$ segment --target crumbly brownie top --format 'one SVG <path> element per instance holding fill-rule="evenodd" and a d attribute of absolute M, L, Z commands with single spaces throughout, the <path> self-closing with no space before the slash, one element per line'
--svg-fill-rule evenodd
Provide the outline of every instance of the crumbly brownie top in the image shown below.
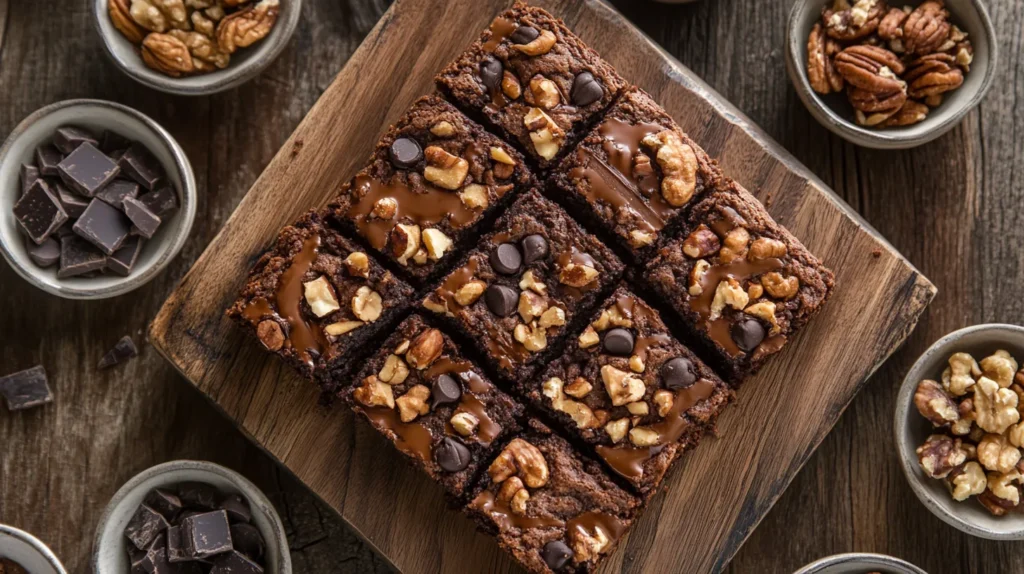
<path fill-rule="evenodd" d="M 498 16 L 477 42 L 438 76 L 437 82 L 458 104 L 483 114 L 513 139 L 543 166 L 547 165 L 579 135 L 593 117 L 607 107 L 626 84 L 613 68 L 569 30 L 563 22 L 541 9 L 517 2 L 512 8 Z"/>

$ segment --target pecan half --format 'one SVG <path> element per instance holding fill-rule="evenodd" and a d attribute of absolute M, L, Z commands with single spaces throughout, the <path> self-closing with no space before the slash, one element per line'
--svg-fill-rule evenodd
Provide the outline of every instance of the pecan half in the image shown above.
<path fill-rule="evenodd" d="M 894 53 L 886 49 L 873 46 L 860 45 L 846 48 L 835 57 L 835 66 L 846 82 L 854 86 L 876 93 L 890 93 L 906 90 L 906 83 L 898 77 L 905 71 L 904 65 Z"/>
<path fill-rule="evenodd" d="M 891 8 L 889 11 L 881 20 L 877 30 L 878 35 L 881 39 L 889 41 L 903 38 L 903 25 L 910 13 L 900 8 Z"/>
<path fill-rule="evenodd" d="M 808 40 L 807 49 L 808 53 L 807 72 L 812 88 L 817 92 L 823 94 L 838 92 L 843 89 L 844 82 L 842 77 L 835 68 L 833 58 L 840 50 L 839 44 L 832 39 L 827 37 L 820 23 L 813 27 Z"/>
<path fill-rule="evenodd" d="M 885 112 L 889 112 L 900 109 L 907 101 L 907 95 L 906 91 L 902 90 L 890 93 L 878 93 L 855 87 L 851 87 L 848 91 L 848 98 L 852 106 L 857 110 L 868 113 Z"/>
<path fill-rule="evenodd" d="M 219 22 L 217 29 L 217 40 L 220 50 L 227 54 L 233 53 L 239 48 L 247 47 L 267 36 L 276 22 L 279 14 L 279 0 L 261 0 L 258 4 L 231 14 Z"/>
<path fill-rule="evenodd" d="M 876 31 L 887 8 L 884 0 L 857 0 L 854 5 L 845 9 L 836 9 L 843 7 L 834 5 L 830 8 L 826 7 L 822 13 L 826 31 L 829 36 L 840 41 L 850 41 L 866 37 Z"/>
<path fill-rule="evenodd" d="M 956 60 L 954 56 L 944 53 L 935 53 L 916 59 L 909 64 L 909 70 L 905 76 L 905 80 L 909 84 L 908 92 L 911 97 L 921 99 L 940 94 L 956 89 L 963 83 L 964 79 L 962 70 L 956 66 Z"/>
<path fill-rule="evenodd" d="M 917 7 L 908 17 L 903 26 L 904 45 L 908 54 L 926 54 L 936 51 L 948 37 L 950 30 L 950 25 L 947 19 L 949 14 L 945 9 L 941 1 L 928 0 Z"/>
<path fill-rule="evenodd" d="M 142 46 L 142 57 L 145 64 L 153 69 L 174 77 L 190 73 L 194 70 L 193 61 L 187 46 L 180 40 L 168 34 L 150 33 L 144 40 Z"/>
<path fill-rule="evenodd" d="M 883 122 L 880 127 L 899 127 L 912 125 L 920 122 L 927 118 L 929 110 L 928 106 L 917 101 L 908 99 L 899 110 L 898 112 Z"/>

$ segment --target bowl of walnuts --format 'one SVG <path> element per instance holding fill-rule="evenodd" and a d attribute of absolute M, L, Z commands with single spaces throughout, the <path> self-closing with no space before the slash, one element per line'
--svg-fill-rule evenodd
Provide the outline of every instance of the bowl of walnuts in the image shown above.
<path fill-rule="evenodd" d="M 157 90 L 182 95 L 206 95 L 234 88 L 261 73 L 284 49 L 298 25 L 302 0 L 93 0 L 94 23 L 109 57 L 127 74 L 138 81 Z"/>
<path fill-rule="evenodd" d="M 856 144 L 877 149 L 902 149 L 921 145 L 952 129 L 978 104 L 990 88 L 996 72 L 997 44 L 992 22 L 981 0 L 914 0 L 890 4 L 885 0 L 797 0 L 790 13 L 787 35 L 787 70 L 799 97 L 815 118 L 827 129 Z"/>
<path fill-rule="evenodd" d="M 930 511 L 947 523 L 971 535 L 998 540 L 1024 540 L 1024 368 L 1024 327 L 1004 324 L 987 324 L 959 330 L 941 339 L 925 352 L 908 373 L 898 394 L 894 422 L 895 438 L 904 472 L 914 492 Z"/>

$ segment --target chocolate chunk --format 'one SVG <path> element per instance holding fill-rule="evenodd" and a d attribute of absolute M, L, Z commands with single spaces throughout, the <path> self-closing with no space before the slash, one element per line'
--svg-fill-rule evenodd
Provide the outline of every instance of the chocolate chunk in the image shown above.
<path fill-rule="evenodd" d="M 130 233 L 130 220 L 120 211 L 99 199 L 93 199 L 82 215 L 75 223 L 72 228 L 76 234 L 92 243 L 107 255 L 111 255 L 120 248 Z"/>
<path fill-rule="evenodd" d="M 153 237 L 161 223 L 161 218 L 151 212 L 146 206 L 136 199 L 128 197 L 124 200 L 123 204 L 124 212 L 133 224 L 133 231 L 148 239 Z"/>
<path fill-rule="evenodd" d="M 51 191 L 45 181 L 37 180 L 21 198 L 14 204 L 13 213 L 21 229 L 37 244 L 41 244 L 55 231 L 68 220 L 68 215 L 57 198 Z"/>
<path fill-rule="evenodd" d="M 252 516 L 251 511 L 248 503 L 245 498 L 237 494 L 228 494 L 221 503 L 219 508 L 226 512 L 231 523 L 250 523 Z"/>
<path fill-rule="evenodd" d="M 59 176 L 59 171 L 58 167 L 64 156 L 53 145 L 45 145 L 37 148 L 35 156 L 37 168 L 42 176 Z"/>
<path fill-rule="evenodd" d="M 210 511 L 216 509 L 216 502 L 217 494 L 216 489 L 209 485 L 204 483 L 192 482 L 185 482 L 178 485 L 178 495 L 186 509 Z"/>
<path fill-rule="evenodd" d="M 223 509 L 187 517 L 181 521 L 181 527 L 182 543 L 187 555 L 194 559 L 203 559 L 220 554 L 231 551 L 233 547 L 227 513 Z"/>
<path fill-rule="evenodd" d="M 61 249 L 60 264 L 57 275 L 60 279 L 78 276 L 105 268 L 107 264 L 107 257 L 90 243 L 73 234 L 61 238 Z"/>
<path fill-rule="evenodd" d="M 677 357 L 665 363 L 661 369 L 661 376 L 666 387 L 673 390 L 677 390 L 689 387 L 696 382 L 697 378 L 692 362 L 688 359 L 684 357 Z"/>
<path fill-rule="evenodd" d="M 99 147 L 99 141 L 88 132 L 79 128 L 71 126 L 64 126 L 57 129 L 54 134 L 53 141 L 54 146 L 62 153 L 66 155 L 70 154 L 78 148 L 82 143 L 89 143 L 95 147 Z"/>
<path fill-rule="evenodd" d="M 623 356 L 628 356 L 632 354 L 634 346 L 634 335 L 629 331 L 622 328 L 614 328 L 607 332 L 603 341 L 603 345 L 605 352 L 612 355 Z"/>
<path fill-rule="evenodd" d="M 733 340 L 740 349 L 745 352 L 752 352 L 763 341 L 766 335 L 766 331 L 761 322 L 753 318 L 742 318 L 731 326 L 730 333 Z"/>
<path fill-rule="evenodd" d="M 182 510 L 182 504 L 178 496 L 172 492 L 167 490 L 157 488 L 148 493 L 143 502 L 147 506 L 161 514 L 168 522 L 173 521 Z"/>
<path fill-rule="evenodd" d="M 454 378 L 447 374 L 441 374 L 433 381 L 431 394 L 432 396 L 432 410 L 441 405 L 456 403 L 461 397 L 462 391 L 460 386 Z"/>
<path fill-rule="evenodd" d="M 58 166 L 58 171 L 61 178 L 72 190 L 88 197 L 93 197 L 109 183 L 117 177 L 120 172 L 119 165 L 105 155 L 95 146 L 89 143 L 84 143 L 63 159 Z"/>
<path fill-rule="evenodd" d="M 58 200 L 70 219 L 76 219 L 80 217 L 88 206 L 90 200 L 70 190 L 58 179 L 52 179 L 47 182 L 50 187 L 51 191 L 55 193 Z"/>
<path fill-rule="evenodd" d="M 123 209 L 122 205 L 125 198 L 137 198 L 140 188 L 137 183 L 123 179 L 115 179 L 94 196 L 102 200 L 110 205 L 119 209 Z"/>
<path fill-rule="evenodd" d="M 524 256 L 523 261 L 528 265 L 541 260 L 547 257 L 549 249 L 547 240 L 542 235 L 534 234 L 526 237 L 522 240 L 523 254 Z"/>
<path fill-rule="evenodd" d="M 484 296 L 486 306 L 492 313 L 500 317 L 507 317 L 513 313 L 516 309 L 518 304 L 519 294 L 516 290 L 506 286 L 500 285 L 489 285 L 486 290 Z"/>
<path fill-rule="evenodd" d="M 106 129 L 103 133 L 101 138 L 100 149 L 109 155 L 117 151 L 123 151 L 130 147 L 132 142 L 127 138 L 115 132 Z"/>
<path fill-rule="evenodd" d="M 498 90 L 503 77 L 503 67 L 500 61 L 492 56 L 488 56 L 480 65 L 480 74 L 481 80 L 485 87 L 492 91 Z"/>
<path fill-rule="evenodd" d="M 423 154 L 421 146 L 416 140 L 409 138 L 397 138 L 389 148 L 389 157 L 391 162 L 396 168 L 403 169 L 408 169 L 413 167 L 423 158 Z"/>
<path fill-rule="evenodd" d="M 491 266 L 499 273 L 506 275 L 513 275 L 518 273 L 522 264 L 522 255 L 516 245 L 511 243 L 503 243 L 492 251 L 489 258 Z"/>
<path fill-rule="evenodd" d="M 559 540 L 555 540 L 547 543 L 544 547 L 541 553 L 541 557 L 551 570 L 558 570 L 564 567 L 570 561 L 574 554 L 572 550 L 563 542 Z"/>
<path fill-rule="evenodd" d="M 119 249 L 106 259 L 106 268 L 116 274 L 122 276 L 128 276 L 132 271 L 143 246 L 146 241 L 139 236 L 130 236 L 122 245 Z"/>
<path fill-rule="evenodd" d="M 160 513 L 142 503 L 137 509 L 124 530 L 124 535 L 140 550 L 148 549 L 149 545 L 164 531 L 170 526 L 167 521 Z"/>
<path fill-rule="evenodd" d="M 573 83 L 570 93 L 570 97 L 573 104 L 577 106 L 587 106 L 601 99 L 604 95 L 604 89 L 598 80 L 589 72 L 582 72 L 575 77 Z"/>
<path fill-rule="evenodd" d="M 177 563 L 192 560 L 187 554 L 183 545 L 181 529 L 181 525 L 176 525 L 168 528 L 167 533 L 167 554 L 169 563 Z"/>
<path fill-rule="evenodd" d="M 250 524 L 239 523 L 241 524 L 232 524 L 230 528 L 234 548 L 244 554 L 252 560 L 258 563 L 263 561 L 265 554 L 265 541 L 262 535 L 256 527 Z"/>
<path fill-rule="evenodd" d="M 519 26 L 508 38 L 515 44 L 525 45 L 531 42 L 540 36 L 540 32 L 535 28 L 528 26 Z"/>
<path fill-rule="evenodd" d="M 237 550 L 231 550 L 231 551 L 216 558 L 210 574 L 262 574 L 264 571 L 262 567 Z"/>
<path fill-rule="evenodd" d="M 174 188 L 168 185 L 166 185 L 151 192 L 138 196 L 138 200 L 144 204 L 151 212 L 158 216 L 162 217 L 168 213 L 172 212 L 178 208 L 178 195 Z"/>
<path fill-rule="evenodd" d="M 21 190 L 21 194 L 24 195 L 28 190 L 40 177 L 39 169 L 35 166 L 30 164 L 22 164 L 20 172 Z"/>
<path fill-rule="evenodd" d="M 138 143 L 133 143 L 118 160 L 119 167 L 126 175 L 148 190 L 153 190 L 161 183 L 165 174 L 162 166 L 156 158 L 142 145 Z"/>
<path fill-rule="evenodd" d="M 55 264 L 60 260 L 61 248 L 60 243 L 52 237 L 48 237 L 41 245 L 29 244 L 28 252 L 29 256 L 38 267 L 47 268 Z"/>
<path fill-rule="evenodd" d="M 52 402 L 53 398 L 49 388 L 45 370 L 42 366 L 36 366 L 29 369 L 14 373 L 0 378 L 0 392 L 5 398 L 8 410 L 13 411 L 25 410 L 43 405 Z"/>
<path fill-rule="evenodd" d="M 448 472 L 458 472 L 464 470 L 469 464 L 471 460 L 471 454 L 468 448 L 459 440 L 451 437 L 445 437 L 435 449 L 434 454 L 436 460 L 439 466 L 444 470 Z"/>

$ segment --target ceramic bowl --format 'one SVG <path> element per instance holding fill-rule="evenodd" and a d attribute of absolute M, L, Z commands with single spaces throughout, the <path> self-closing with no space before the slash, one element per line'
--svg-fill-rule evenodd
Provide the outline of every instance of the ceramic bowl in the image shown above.
<path fill-rule="evenodd" d="M 169 133 L 147 116 L 135 110 L 116 103 L 97 100 L 69 100 L 47 106 L 31 114 L 16 127 L 0 150 L 0 249 L 8 262 L 20 276 L 44 291 L 67 299 L 103 299 L 127 293 L 143 285 L 160 273 L 180 251 L 189 235 L 196 214 L 197 192 L 194 174 L 185 153 Z M 26 238 L 20 230 L 12 212 L 13 206 L 20 196 L 20 165 L 32 161 L 34 150 L 40 145 L 49 141 L 57 128 L 68 124 L 86 128 L 97 133 L 109 129 L 146 146 L 160 162 L 179 193 L 179 209 L 166 217 L 154 237 L 146 242 L 130 275 L 126 277 L 111 275 L 57 279 L 56 266 L 46 269 L 39 268 L 29 257 Z"/>
<path fill-rule="evenodd" d="M 813 91 L 807 77 L 807 40 L 813 25 L 820 20 L 821 9 L 832 0 L 797 0 L 791 10 L 787 27 L 786 54 L 787 71 L 799 97 L 818 122 L 837 135 L 857 145 L 880 149 L 904 149 L 919 146 L 936 138 L 958 125 L 965 115 L 980 102 L 991 86 L 996 73 L 998 48 L 995 31 L 988 13 L 981 0 L 945 0 L 945 5 L 951 15 L 951 21 L 968 33 L 974 49 L 974 59 L 961 87 L 946 94 L 942 104 L 931 111 L 925 120 L 911 126 L 880 129 L 858 126 L 853 119 L 853 111 L 844 94 L 831 94 L 824 96 Z M 909 4 L 916 6 L 921 0 L 909 0 Z"/>
<path fill-rule="evenodd" d="M 911 368 L 903 382 L 897 398 L 894 419 L 895 440 L 904 473 L 915 494 L 931 512 L 948 524 L 968 534 L 983 538 L 999 540 L 1024 540 L 1024 515 L 1014 512 L 1001 517 L 993 516 L 972 498 L 961 503 L 953 500 L 943 481 L 927 477 L 919 467 L 916 450 L 932 432 L 932 424 L 919 414 L 913 403 L 913 396 L 919 382 L 923 379 L 939 380 L 950 356 L 957 352 L 968 352 L 979 361 L 1000 349 L 1005 349 L 1019 360 L 1024 358 L 1024 327 L 1001 324 L 988 324 L 966 328 L 947 335 L 930 347 Z"/>
<path fill-rule="evenodd" d="M 49 548 L 31 534 L 10 526 L 0 525 L 0 558 L 7 558 L 14 561 L 33 574 L 66 574 L 65 568 Z"/>
<path fill-rule="evenodd" d="M 887 555 L 863 553 L 847 553 L 830 556 L 814 562 L 798 570 L 793 574 L 864 574 L 868 572 L 879 572 L 883 574 L 927 574 L 925 571 L 907 562 Z"/>
<path fill-rule="evenodd" d="M 227 68 L 206 74 L 174 78 L 151 69 L 142 60 L 139 47 L 133 44 L 114 27 L 108 13 L 108 0 L 92 0 L 94 26 L 102 39 L 105 51 L 117 66 L 136 81 L 160 91 L 187 96 L 209 95 L 237 87 L 258 75 L 274 61 L 285 48 L 296 29 L 300 18 L 302 0 L 280 0 L 280 12 L 277 21 L 269 34 L 260 41 L 247 48 L 243 48 L 232 54 L 230 63 Z"/>
<path fill-rule="evenodd" d="M 184 460 L 165 463 L 146 470 L 129 480 L 112 498 L 99 522 L 95 535 L 92 565 L 94 573 L 115 573 L 128 572 L 130 568 L 126 546 L 130 543 L 123 533 L 126 525 L 147 494 L 155 488 L 167 488 L 183 482 L 202 482 L 213 486 L 223 493 L 238 493 L 248 500 L 252 513 L 252 522 L 263 536 L 266 543 L 266 574 L 292 574 L 289 548 L 282 523 L 272 504 L 256 486 L 239 474 L 222 466 L 209 462 Z"/>

